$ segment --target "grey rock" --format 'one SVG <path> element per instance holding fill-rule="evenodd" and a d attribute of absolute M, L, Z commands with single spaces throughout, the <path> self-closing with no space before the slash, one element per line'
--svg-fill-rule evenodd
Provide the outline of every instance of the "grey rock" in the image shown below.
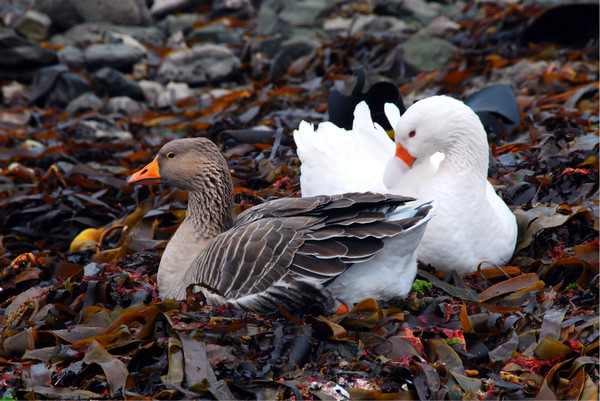
<path fill-rule="evenodd" d="M 186 39 L 189 41 L 195 41 L 219 43 L 234 44 L 243 44 L 243 40 L 240 34 L 239 34 L 234 30 L 230 28 L 219 25 L 206 25 L 202 27 L 194 29 L 187 34 Z"/>
<path fill-rule="evenodd" d="M 113 32 L 130 36 L 142 43 L 157 47 L 163 46 L 166 39 L 165 35 L 160 28 L 154 27 L 126 26 L 120 26 L 105 22 L 89 22 L 79 24 L 61 34 L 53 35 L 50 41 L 54 44 L 62 46 L 73 45 L 84 48 L 88 45 L 105 41 L 105 36 Z"/>
<path fill-rule="evenodd" d="M 308 37 L 296 36 L 282 42 L 280 50 L 273 60 L 269 73 L 269 77 L 272 78 L 280 77 L 284 75 L 291 62 L 303 56 L 305 56 L 317 50 L 322 45 L 316 40 Z"/>
<path fill-rule="evenodd" d="M 170 36 L 178 32 L 182 32 L 187 35 L 193 28 L 196 23 L 203 21 L 203 16 L 196 14 L 183 13 L 178 15 L 170 15 L 165 18 L 157 24 L 168 36 Z"/>
<path fill-rule="evenodd" d="M 54 51 L 43 47 L 38 43 L 22 37 L 18 35 L 11 29 L 0 27 L 0 80 L 30 80 L 33 76 L 37 68 L 57 63 L 57 58 Z"/>
<path fill-rule="evenodd" d="M 127 96 L 117 96 L 109 99 L 107 108 L 109 112 L 127 115 L 133 115 L 137 114 L 143 110 L 143 109 L 140 103 Z"/>
<path fill-rule="evenodd" d="M 61 62 L 71 67 L 77 68 L 81 68 L 84 66 L 85 62 L 84 54 L 82 50 L 74 46 L 69 45 L 63 48 L 56 53 L 58 57 Z"/>
<path fill-rule="evenodd" d="M 134 137 L 127 131 L 122 130 L 115 121 L 108 117 L 100 115 L 92 115 L 82 121 L 73 129 L 72 134 L 74 139 L 78 139 L 94 141 L 99 140 L 110 140 L 114 141 L 129 140 Z"/>
<path fill-rule="evenodd" d="M 15 22 L 14 27 L 17 32 L 30 39 L 35 40 L 45 40 L 48 36 L 49 31 L 52 23 L 51 19 L 45 14 L 34 10 L 28 10 Z"/>
<path fill-rule="evenodd" d="M 141 80 L 137 82 L 143 93 L 146 102 L 152 106 L 154 106 L 157 98 L 165 89 L 164 85 L 161 84 L 155 81 L 145 80 Z"/>
<path fill-rule="evenodd" d="M 82 17 L 78 13 L 75 8 L 71 7 L 70 0 L 36 0 L 35 9 L 49 16 L 52 22 L 53 29 L 60 31 L 63 31 L 72 27 L 84 21 Z"/>
<path fill-rule="evenodd" d="M 449 34 L 455 31 L 460 28 L 459 24 L 451 20 L 445 16 L 439 16 L 430 22 L 421 32 L 427 35 L 432 36 L 441 36 Z"/>
<path fill-rule="evenodd" d="M 239 19 L 247 19 L 256 16 L 256 10 L 251 0 L 212 0 L 212 11 L 211 13 L 212 17 L 230 16 Z"/>
<path fill-rule="evenodd" d="M 281 49 L 281 45 L 287 38 L 280 35 L 272 35 L 274 36 L 261 37 L 253 38 L 251 44 L 251 51 L 253 55 L 258 55 L 256 54 L 262 53 L 266 54 L 270 58 L 275 57 Z"/>
<path fill-rule="evenodd" d="M 194 95 L 195 93 L 186 83 L 182 83 L 170 82 L 166 86 L 158 95 L 156 98 L 155 105 L 156 107 L 161 108 L 168 107 L 175 104 L 178 101 Z"/>
<path fill-rule="evenodd" d="M 438 70 L 444 67 L 444 66 L 454 54 L 455 46 L 445 40 L 428 36 L 421 34 L 417 34 L 412 36 L 409 40 L 404 43 L 403 52 L 405 61 L 408 67 L 408 72 L 416 75 L 421 72 L 430 72 Z"/>
<path fill-rule="evenodd" d="M 384 2 L 379 2 L 373 11 L 378 14 L 391 15 L 402 19 L 413 18 L 425 25 L 432 21 L 436 16 L 440 15 L 440 10 L 435 8 L 432 2 L 427 2 L 423 0 L 387 0 Z"/>
<path fill-rule="evenodd" d="M 360 15 L 354 18 L 348 18 L 338 17 L 331 19 L 325 20 L 323 24 L 323 29 L 329 33 L 339 37 L 346 37 L 353 36 L 360 33 L 369 33 L 376 34 L 385 33 L 386 35 L 415 33 L 416 28 L 399 19 L 394 17 L 370 15 Z"/>
<path fill-rule="evenodd" d="M 22 84 L 13 80 L 12 82 L 6 83 L 1 86 L 1 91 L 3 104 L 7 106 L 13 106 L 21 104 L 25 104 L 26 100 L 28 100 L 27 91 L 26 87 Z"/>
<path fill-rule="evenodd" d="M 329 6 L 328 2 L 317 0 L 264 0 L 261 4 L 258 16 L 258 25 L 256 31 L 257 35 L 266 35 L 283 32 L 293 27 L 313 27 L 320 26 L 322 22 L 324 12 Z"/>
<path fill-rule="evenodd" d="M 36 9 L 47 14 L 51 19 L 55 25 L 63 30 L 68 29 L 82 22 L 95 22 L 102 21 L 122 25 L 140 25 L 145 26 L 151 24 L 151 16 L 145 0 L 105 0 L 101 1 L 93 0 L 36 0 Z"/>
<path fill-rule="evenodd" d="M 57 68 L 62 66 L 53 66 L 41 69 L 34 79 L 35 88 L 32 100 L 37 104 L 49 107 L 64 107 L 72 100 L 84 93 L 91 91 L 91 87 L 87 80 L 73 72 L 61 70 Z M 41 92 L 36 94 L 37 90 Z"/>
<path fill-rule="evenodd" d="M 110 67 L 104 67 L 94 73 L 92 80 L 95 92 L 101 95 L 108 95 L 109 97 L 120 96 L 127 96 L 133 99 L 140 100 L 144 100 L 144 95 L 139 85 L 119 71 Z"/>
<path fill-rule="evenodd" d="M 190 11 L 194 7 L 198 5 L 198 0 L 155 0 L 150 10 L 151 15 L 156 19 L 162 18 L 166 15 L 178 12 L 183 12 Z"/>
<path fill-rule="evenodd" d="M 240 72 L 241 66 L 241 61 L 228 47 L 211 44 L 195 45 L 191 50 L 173 52 L 164 59 L 157 73 L 158 78 L 161 82 L 176 81 L 182 81 L 192 85 L 201 85 L 206 83 L 223 81 L 236 75 Z"/>
<path fill-rule="evenodd" d="M 104 105 L 101 99 L 92 92 L 87 92 L 72 100 L 66 107 L 65 110 L 68 114 L 73 115 L 84 113 L 90 111 L 98 111 L 102 109 Z"/>
<path fill-rule="evenodd" d="M 151 16 L 145 0 L 104 0 L 100 1 L 94 0 L 70 0 L 71 4 L 82 17 L 84 21 L 104 21 L 113 23 L 119 25 L 149 25 L 151 22 Z"/>
<path fill-rule="evenodd" d="M 122 44 L 95 44 L 87 47 L 84 51 L 84 56 L 86 64 L 90 69 L 94 69 L 105 66 L 110 66 L 122 70 L 130 70 L 133 65 L 143 58 L 145 54 L 144 51 L 136 47 Z"/>

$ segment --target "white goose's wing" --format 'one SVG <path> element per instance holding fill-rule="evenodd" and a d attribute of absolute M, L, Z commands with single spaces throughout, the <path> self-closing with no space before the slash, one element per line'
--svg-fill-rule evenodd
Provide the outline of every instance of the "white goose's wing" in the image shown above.
<path fill-rule="evenodd" d="M 378 192 L 386 192 L 383 182 L 383 174 L 387 163 L 394 155 L 395 145 L 382 127 L 372 121 L 369 108 L 365 102 L 360 102 L 354 112 L 353 130 L 349 131 L 340 128 L 329 122 L 320 123 L 316 131 L 311 124 L 302 121 L 294 134 L 298 155 L 302 163 L 300 176 L 302 196 L 312 196 L 316 195 L 371 191 Z"/>

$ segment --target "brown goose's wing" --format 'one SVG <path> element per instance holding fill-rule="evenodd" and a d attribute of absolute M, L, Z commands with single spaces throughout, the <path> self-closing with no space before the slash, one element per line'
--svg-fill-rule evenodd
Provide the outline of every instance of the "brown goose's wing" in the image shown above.
<path fill-rule="evenodd" d="M 209 246 L 193 263 L 186 282 L 199 283 L 210 302 L 221 303 L 227 300 L 233 305 L 247 309 L 261 311 L 274 310 L 278 304 L 291 309 L 298 309 L 310 303 L 318 303 L 330 309 L 334 302 L 321 289 L 321 285 L 343 273 L 353 263 L 370 259 L 383 248 L 383 238 L 396 235 L 422 219 L 425 214 L 390 222 L 384 221 L 390 212 L 411 198 L 371 194 L 347 194 L 345 195 L 282 199 L 262 204 L 240 215 L 231 229 L 217 236 Z"/>

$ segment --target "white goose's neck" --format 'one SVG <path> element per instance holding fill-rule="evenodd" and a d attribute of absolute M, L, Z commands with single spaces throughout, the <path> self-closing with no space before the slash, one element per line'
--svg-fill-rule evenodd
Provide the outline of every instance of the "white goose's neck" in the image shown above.
<path fill-rule="evenodd" d="M 445 157 L 442 163 L 445 169 L 449 169 L 472 173 L 485 179 L 487 178 L 489 162 L 489 147 L 485 131 L 479 122 L 478 117 L 474 115 L 472 116 L 478 120 L 474 122 L 472 118 L 464 119 L 453 125 L 453 129 L 448 134 L 449 143 L 447 148 L 443 150 Z"/>

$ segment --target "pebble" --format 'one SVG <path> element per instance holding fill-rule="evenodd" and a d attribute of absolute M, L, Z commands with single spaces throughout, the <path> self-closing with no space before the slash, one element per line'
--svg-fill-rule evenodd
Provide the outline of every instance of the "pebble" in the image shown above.
<path fill-rule="evenodd" d="M 46 14 L 33 10 L 28 10 L 16 21 L 14 26 L 17 32 L 26 37 L 33 40 L 45 40 L 48 36 L 52 21 Z"/>
<path fill-rule="evenodd" d="M 108 101 L 107 108 L 110 113 L 122 114 L 132 116 L 140 113 L 143 109 L 140 103 L 127 96 L 117 96 L 109 99 Z"/>
<path fill-rule="evenodd" d="M 201 44 L 195 46 L 188 50 L 178 51 L 172 53 L 167 56 L 162 63 L 158 71 L 157 75 L 160 81 L 164 82 L 173 81 L 180 81 L 185 82 L 191 85 L 199 85 L 217 82 L 233 77 L 240 72 L 241 66 L 241 61 L 227 46 L 212 44 Z"/>
<path fill-rule="evenodd" d="M 129 78 L 124 74 L 112 67 L 104 67 L 94 73 L 92 80 L 95 92 L 101 95 L 107 95 L 111 97 L 118 96 L 127 96 L 133 99 L 141 101 L 145 99 L 143 92 L 137 82 Z"/>
<path fill-rule="evenodd" d="M 84 51 L 84 57 L 87 67 L 93 70 L 101 67 L 108 66 L 121 70 L 130 70 L 134 64 L 144 57 L 145 52 L 136 47 L 122 44 L 94 44 L 87 47 Z"/>
<path fill-rule="evenodd" d="M 68 114 L 73 115 L 81 114 L 86 112 L 93 111 L 100 111 L 104 106 L 102 100 L 92 92 L 86 92 L 72 100 L 66 107 L 65 110 Z"/>

